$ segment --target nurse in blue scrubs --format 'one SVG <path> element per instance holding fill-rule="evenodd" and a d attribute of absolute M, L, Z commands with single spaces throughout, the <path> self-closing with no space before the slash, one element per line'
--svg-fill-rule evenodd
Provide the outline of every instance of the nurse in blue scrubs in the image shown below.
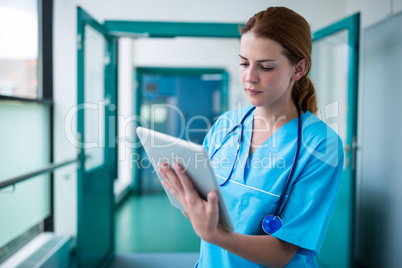
<path fill-rule="evenodd" d="M 200 259 L 197 266 L 201 268 L 212 267 L 317 267 L 315 259 L 319 252 L 336 202 L 343 168 L 343 147 L 339 136 L 323 122 L 313 114 L 318 111 L 314 86 L 307 75 L 311 66 L 311 56 L 312 42 L 309 24 L 298 14 L 284 7 L 272 7 L 253 16 L 241 30 L 239 74 L 243 88 L 252 106 L 225 113 L 216 121 L 204 140 L 204 146 L 212 157 L 211 162 L 218 180 L 235 229 L 232 233 L 218 227 L 218 198 L 215 192 L 209 193 L 206 201 L 200 198 L 187 175 L 180 166 L 176 165 L 173 171 L 163 164 L 159 170 L 165 179 L 164 186 L 176 196 L 185 209 L 195 231 L 202 240 L 201 245 Z M 274 232 L 266 233 L 262 227 L 262 221 L 266 216 L 274 213 L 283 189 L 286 189 L 279 210 L 283 226 Z M 299 122 L 301 127 L 299 153 L 296 154 Z M 242 135 L 238 157 L 235 157 L 239 135 Z M 233 127 L 242 122 L 243 130 L 239 128 L 227 135 Z M 287 189 L 284 185 L 293 167 Z M 222 147 L 216 151 L 222 141 Z M 297 156 L 296 166 L 294 158 Z"/>

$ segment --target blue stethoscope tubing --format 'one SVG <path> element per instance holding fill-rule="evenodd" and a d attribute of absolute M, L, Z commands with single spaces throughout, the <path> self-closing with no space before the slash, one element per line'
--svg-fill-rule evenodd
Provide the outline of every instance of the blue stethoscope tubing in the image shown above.
<path fill-rule="evenodd" d="M 242 141 L 243 133 L 243 124 L 246 118 L 254 111 L 256 107 L 252 107 L 245 115 L 242 119 L 240 123 L 234 126 L 226 135 L 223 139 L 222 141 L 217 147 L 209 159 L 212 160 L 213 156 L 217 153 L 221 146 L 225 141 L 229 135 L 235 131 L 239 126 L 240 128 L 240 134 L 238 138 L 238 144 L 235 156 L 233 163 L 234 163 L 230 172 L 228 176 L 224 182 L 219 185 L 222 186 L 226 185 L 230 178 L 234 170 L 235 163 L 236 163 L 240 148 L 240 145 Z"/>
<path fill-rule="evenodd" d="M 300 107 L 296 104 L 298 115 L 298 129 L 296 149 L 291 169 L 286 180 L 285 185 L 282 191 L 276 206 L 274 213 L 267 216 L 262 220 L 262 228 L 266 234 L 273 234 L 282 227 L 283 223 L 279 216 L 281 211 L 282 206 L 285 200 L 285 196 L 288 190 L 290 183 L 291 179 L 293 175 L 297 165 L 301 142 L 302 124 L 301 111 Z M 211 161 L 213 157 L 217 152 L 225 141 L 228 136 L 232 133 L 238 128 L 240 128 L 240 134 L 238 140 L 238 144 L 236 153 L 232 168 L 227 178 L 220 186 L 226 185 L 230 178 L 234 170 L 235 163 L 236 163 L 240 148 L 240 145 L 242 141 L 243 133 L 243 124 L 246 118 L 254 111 L 256 107 L 253 107 L 245 114 L 240 123 L 235 126 L 229 131 L 215 150 L 210 157 Z"/>

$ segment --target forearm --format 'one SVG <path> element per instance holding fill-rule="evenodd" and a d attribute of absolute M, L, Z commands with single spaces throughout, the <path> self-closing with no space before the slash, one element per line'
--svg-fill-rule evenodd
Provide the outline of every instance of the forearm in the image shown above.
<path fill-rule="evenodd" d="M 254 236 L 248 235 L 244 235 L 234 232 L 228 232 L 223 229 L 218 227 L 219 216 L 218 197 L 215 192 L 210 192 L 207 197 L 207 200 L 201 199 L 187 175 L 183 171 L 180 166 L 176 166 L 176 172 L 172 172 L 172 170 L 165 165 L 161 165 L 160 171 L 165 180 L 163 184 L 180 202 L 187 212 L 185 215 L 189 218 L 197 235 L 205 241 L 216 245 L 231 252 L 236 255 L 252 262 L 271 267 L 283 267 L 291 260 L 298 250 L 298 247 L 268 235 Z"/>
<path fill-rule="evenodd" d="M 298 250 L 298 247 L 292 244 L 280 240 L 270 235 L 260 235 L 256 236 L 239 234 L 235 232 L 228 232 L 222 229 L 220 229 L 214 237 L 212 237 L 207 241 L 220 247 L 238 256 L 253 262 L 274 268 L 275 267 L 283 267 L 291 260 Z"/>

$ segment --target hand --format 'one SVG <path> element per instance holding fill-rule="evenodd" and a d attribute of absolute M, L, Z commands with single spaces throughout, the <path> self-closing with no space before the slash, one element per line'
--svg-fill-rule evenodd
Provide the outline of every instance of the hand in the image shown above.
<path fill-rule="evenodd" d="M 167 164 L 161 163 L 158 170 L 165 180 L 162 183 L 179 201 L 186 211 L 196 233 L 203 241 L 211 242 L 219 230 L 218 223 L 219 217 L 218 200 L 218 196 L 216 192 L 210 192 L 207 196 L 207 200 L 203 200 L 195 189 L 192 182 L 189 177 L 184 171 L 182 167 L 178 164 L 174 164 L 174 171 L 169 168 Z"/>
<path fill-rule="evenodd" d="M 218 203 L 218 197 L 216 192 L 210 192 L 207 196 L 207 200 L 202 199 L 194 187 L 189 177 L 177 163 L 174 167 L 174 171 L 165 164 L 161 164 L 158 170 L 164 179 L 163 184 L 180 202 L 186 210 L 193 227 L 197 235 L 206 242 L 214 244 L 234 254 L 253 262 L 261 264 L 270 267 L 283 267 L 291 260 L 298 250 L 298 246 L 292 245 L 273 236 L 251 235 L 245 235 L 234 232 L 230 232 L 218 227 L 219 214 Z"/>

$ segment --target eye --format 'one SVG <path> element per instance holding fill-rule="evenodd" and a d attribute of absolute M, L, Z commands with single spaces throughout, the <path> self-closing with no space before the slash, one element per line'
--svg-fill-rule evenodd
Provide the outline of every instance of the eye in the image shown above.
<path fill-rule="evenodd" d="M 271 71 L 275 68 L 274 67 L 270 67 L 260 66 L 260 69 L 263 71 L 268 71 L 266 72 Z"/>
<path fill-rule="evenodd" d="M 241 61 L 240 66 L 245 67 L 247 67 L 249 64 L 246 62 L 242 62 Z"/>

